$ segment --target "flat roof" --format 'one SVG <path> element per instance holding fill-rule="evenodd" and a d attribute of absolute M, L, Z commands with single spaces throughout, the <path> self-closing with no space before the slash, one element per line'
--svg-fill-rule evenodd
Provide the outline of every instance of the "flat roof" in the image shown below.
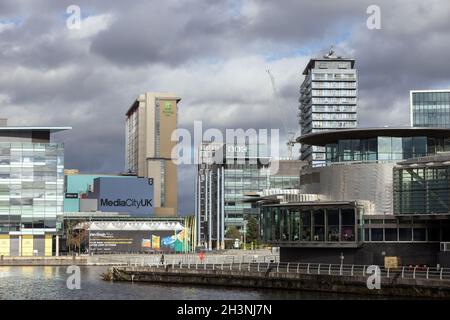
<path fill-rule="evenodd" d="M 327 58 L 323 57 L 321 58 L 314 58 L 310 59 L 303 72 L 303 75 L 307 75 L 309 69 L 313 68 L 313 66 L 314 62 L 319 61 L 328 61 L 326 62 L 334 61 L 338 62 L 339 61 L 347 61 L 351 62 L 351 68 L 354 68 L 355 60 L 356 59 L 350 58 L 344 58 L 340 57 L 332 58 Z M 327 69 L 323 69 L 321 70 L 325 70 Z M 346 69 L 341 69 L 344 70 Z"/>
<path fill-rule="evenodd" d="M 354 201 L 319 201 L 299 202 L 292 202 L 276 204 L 272 204 L 262 205 L 264 207 L 276 207 L 297 206 L 329 206 L 350 205 L 357 205 L 358 201 L 356 200 Z"/>
<path fill-rule="evenodd" d="M 413 158 L 402 161 L 397 163 L 396 167 L 415 165 L 440 165 L 444 164 L 446 165 L 450 165 L 450 152 L 439 152 L 435 154 L 423 157 Z"/>
<path fill-rule="evenodd" d="M 37 126 L 0 126 L 0 131 L 48 131 L 52 133 L 63 131 L 70 130 L 73 128 L 71 127 L 65 126 L 61 127 L 57 127 Z"/>
<path fill-rule="evenodd" d="M 402 137 L 420 136 L 435 137 L 450 137 L 450 128 L 414 127 L 382 127 L 380 128 L 366 128 L 344 129 L 312 133 L 301 136 L 296 139 L 297 142 L 308 145 L 320 146 L 324 146 L 328 144 L 335 143 L 339 140 L 346 139 L 364 139 L 373 138 L 381 136 Z"/>

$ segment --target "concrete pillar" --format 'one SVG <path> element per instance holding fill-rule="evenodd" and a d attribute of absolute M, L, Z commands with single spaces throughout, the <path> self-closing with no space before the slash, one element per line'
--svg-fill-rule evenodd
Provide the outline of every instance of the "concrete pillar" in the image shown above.
<path fill-rule="evenodd" d="M 211 189 L 212 183 L 212 172 L 213 171 L 209 170 L 209 185 L 208 198 L 209 196 L 208 203 L 209 221 L 209 230 L 208 249 L 211 250 L 212 250 L 212 206 L 212 187 Z"/>
<path fill-rule="evenodd" d="M 216 181 L 217 195 L 217 200 L 216 198 L 217 206 L 216 216 L 215 218 L 217 226 L 216 241 L 216 249 L 219 250 L 220 248 L 220 226 L 221 218 L 220 203 L 221 205 L 220 196 L 220 191 L 221 187 L 220 180 L 220 168 L 217 168 L 217 177 Z"/>
<path fill-rule="evenodd" d="M 208 248 L 209 241 L 208 240 L 210 234 L 209 221 L 209 196 L 209 192 L 208 188 L 209 184 L 209 176 L 207 172 L 205 172 L 205 188 L 204 186 L 205 191 L 204 195 L 205 199 L 205 219 L 206 225 L 204 226 L 204 230 L 207 230 L 207 233 L 204 238 L 205 240 L 205 247 Z"/>
<path fill-rule="evenodd" d="M 19 256 L 22 256 L 22 235 L 19 235 Z"/>
<path fill-rule="evenodd" d="M 55 242 L 55 250 L 56 248 L 55 256 L 59 256 L 59 235 L 56 235 L 55 240 L 56 244 Z"/>
<path fill-rule="evenodd" d="M 222 201 L 221 208 L 221 227 L 222 229 L 221 234 L 222 236 L 221 247 L 223 251 L 225 248 L 225 244 L 224 240 L 225 236 L 225 232 L 224 213 L 224 185 L 225 177 L 224 172 L 224 168 L 222 165 L 221 172 L 222 170 L 221 178 L 222 176 L 221 185 L 221 203 Z"/>

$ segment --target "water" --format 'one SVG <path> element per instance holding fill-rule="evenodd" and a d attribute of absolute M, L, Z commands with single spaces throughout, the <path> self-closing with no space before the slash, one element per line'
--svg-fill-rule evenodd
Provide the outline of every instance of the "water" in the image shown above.
<path fill-rule="evenodd" d="M 127 299 L 140 300 L 148 299 L 153 300 L 189 300 L 193 299 L 206 300 L 210 299 L 217 300 L 244 300 L 277 299 L 281 300 L 296 299 L 363 299 L 368 297 L 343 295 L 339 294 L 291 291 L 271 290 L 254 290 L 235 288 L 209 287 L 174 285 L 165 285 L 145 283 L 113 282 L 101 280 L 101 275 L 108 267 L 94 266 L 81 267 L 81 290 L 68 290 L 66 283 L 69 274 L 66 273 L 66 266 L 0 266 L 0 299 L 57 299 L 92 300 L 96 299 L 107 300 Z"/>

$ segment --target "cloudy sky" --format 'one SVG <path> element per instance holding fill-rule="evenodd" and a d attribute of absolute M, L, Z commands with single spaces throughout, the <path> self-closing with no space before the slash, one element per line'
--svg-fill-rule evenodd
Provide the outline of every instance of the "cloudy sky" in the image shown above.
<path fill-rule="evenodd" d="M 287 0 L 283 1 L 249 0 L 244 1 L 168 0 L 163 1 L 83 0 L 60 1 L 26 0 L 0 0 L 0 117 L 7 117 L 12 125 L 70 125 L 73 131 L 58 134 L 56 139 L 66 144 L 66 168 L 79 168 L 82 172 L 109 173 L 124 170 L 124 113 L 138 94 L 148 91 L 174 91 L 182 98 L 179 108 L 179 126 L 191 129 L 195 120 L 203 121 L 203 128 L 279 128 L 282 136 L 299 129 L 296 113 L 299 87 L 303 78 L 301 72 L 309 58 L 325 54 L 333 44 L 338 54 L 355 58 L 359 76 L 359 125 L 364 126 L 407 125 L 409 89 L 449 88 L 450 79 L 450 2 L 446 0 L 369 0 Z M 181 214 L 193 213 L 193 185 L 194 167 L 186 165 L 179 168 Z M 366 26 L 368 5 L 377 4 L 381 10 L 381 30 L 369 30 Z M 80 6 L 82 19 L 80 29 L 68 29 L 66 22 L 70 15 L 66 11 L 69 5 Z M 267 71 L 268 68 L 275 77 L 281 111 L 277 107 Z"/>

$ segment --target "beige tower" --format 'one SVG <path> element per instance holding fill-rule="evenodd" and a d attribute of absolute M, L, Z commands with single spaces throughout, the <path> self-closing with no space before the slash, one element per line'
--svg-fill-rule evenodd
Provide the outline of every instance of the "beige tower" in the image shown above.
<path fill-rule="evenodd" d="M 177 128 L 177 104 L 181 99 L 172 93 L 152 93 L 148 92 L 139 96 L 130 107 L 126 114 L 126 151 L 125 168 L 127 172 L 134 173 L 139 176 L 153 178 L 154 184 L 154 204 L 156 216 L 173 216 L 177 215 L 177 167 L 172 158 L 172 151 L 176 146 L 176 141 L 171 141 L 172 132 Z"/>

